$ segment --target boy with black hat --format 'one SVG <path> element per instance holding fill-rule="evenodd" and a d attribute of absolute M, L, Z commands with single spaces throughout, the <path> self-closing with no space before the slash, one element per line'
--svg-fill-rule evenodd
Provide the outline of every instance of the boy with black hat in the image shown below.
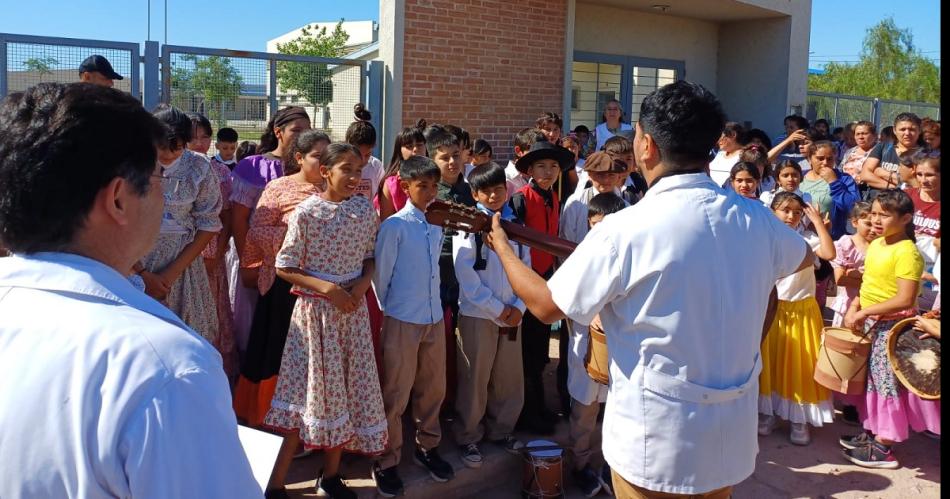
<path fill-rule="evenodd" d="M 92 55 L 83 60 L 79 67 L 80 82 L 85 82 L 107 87 L 113 87 L 113 80 L 122 80 L 123 76 L 115 72 L 110 63 L 106 58 L 100 55 Z"/>
<path fill-rule="evenodd" d="M 512 197 L 510 203 L 516 217 L 527 226 L 557 237 L 559 224 L 559 201 L 557 195 L 552 189 L 560 171 L 573 166 L 573 155 L 569 150 L 542 139 L 531 145 L 529 151 L 517 159 L 515 165 L 518 171 L 531 177 L 529 183 L 518 190 Z M 525 401 L 519 422 L 527 430 L 544 435 L 554 433 L 553 421 L 557 419 L 545 407 L 542 374 L 547 358 L 551 327 L 543 323 L 530 313 L 526 311 L 522 324 L 523 337 L 522 342 L 525 388 Z M 533 270 L 546 279 L 554 273 L 554 256 L 539 250 L 531 249 L 530 256 Z"/>

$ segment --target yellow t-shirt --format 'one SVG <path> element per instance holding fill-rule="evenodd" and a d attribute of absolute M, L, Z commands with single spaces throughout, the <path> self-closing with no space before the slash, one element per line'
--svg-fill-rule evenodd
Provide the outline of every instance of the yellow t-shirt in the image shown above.
<path fill-rule="evenodd" d="M 897 279 L 902 279 L 919 282 L 924 269 L 924 261 L 915 244 L 910 240 L 903 240 L 893 245 L 885 245 L 883 236 L 871 242 L 867 250 L 865 260 L 865 270 L 860 291 L 860 303 L 863 308 L 883 302 L 896 296 L 898 290 Z"/>

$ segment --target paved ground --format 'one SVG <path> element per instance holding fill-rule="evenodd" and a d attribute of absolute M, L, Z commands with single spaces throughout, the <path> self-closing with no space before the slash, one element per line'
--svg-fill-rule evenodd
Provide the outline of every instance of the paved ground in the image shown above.
<path fill-rule="evenodd" d="M 787 427 L 778 427 L 772 435 L 759 438 L 760 449 L 755 473 L 735 488 L 735 499 L 782 498 L 935 498 L 940 496 L 940 442 L 918 434 L 894 448 L 902 467 L 896 470 L 869 470 L 851 464 L 841 457 L 837 439 L 840 434 L 854 433 L 857 429 L 837 422 L 812 431 L 812 444 L 805 447 L 789 444 Z M 448 425 L 444 421 L 441 454 L 456 467 L 456 479 L 446 483 L 436 483 L 418 466 L 413 464 L 407 447 L 399 470 L 407 486 L 405 497 L 446 499 L 481 498 L 514 499 L 520 497 L 523 464 L 520 459 L 488 444 L 482 446 L 485 462 L 479 470 L 466 469 L 461 465 Z M 292 497 L 313 497 L 315 480 L 321 465 L 321 457 L 317 454 L 294 461 L 289 480 Z M 363 498 L 376 497 L 375 487 L 370 477 L 370 460 L 355 456 L 344 456 L 343 473 L 351 487 Z M 552 363 L 546 373 L 548 407 L 555 407 L 554 368 L 558 342 L 552 337 L 551 348 Z M 567 421 L 561 421 L 556 436 L 548 438 L 564 445 L 568 442 Z M 568 499 L 584 497 L 572 485 L 565 466 L 565 494 Z M 536 436 L 518 434 L 523 441 L 534 440 Z M 408 420 L 404 435 L 410 435 Z"/>

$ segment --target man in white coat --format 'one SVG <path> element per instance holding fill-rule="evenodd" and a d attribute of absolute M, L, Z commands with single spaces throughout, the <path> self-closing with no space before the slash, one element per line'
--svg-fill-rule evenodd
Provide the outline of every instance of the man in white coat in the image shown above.
<path fill-rule="evenodd" d="M 812 264 L 812 255 L 802 239 L 755 200 L 748 200 L 718 187 L 705 172 L 708 152 L 721 133 L 725 119 L 719 101 L 702 86 L 679 80 L 648 95 L 642 105 L 634 142 L 635 159 L 651 188 L 637 204 L 608 217 L 594 228 L 547 283 L 525 268 L 507 246 L 505 233 L 497 222 L 488 239 L 500 257 L 515 292 L 538 318 L 549 323 L 566 317 L 586 325 L 599 313 L 608 343 L 610 385 L 603 428 L 603 454 L 612 471 L 615 496 L 622 498 L 656 497 L 658 492 L 676 496 L 729 497 L 733 486 L 753 473 L 757 451 L 757 385 L 761 364 L 759 350 L 770 293 L 777 279 Z"/>
<path fill-rule="evenodd" d="M 0 107 L 0 240 L 14 255 L 0 259 L 0 472 L 0 497 L 11 499 L 46 497 L 154 497 L 259 498 L 263 496 L 240 444 L 228 385 L 218 352 L 165 307 L 134 288 L 126 276 L 156 241 L 163 214 L 162 172 L 156 161 L 156 145 L 167 137 L 164 128 L 133 97 L 113 89 L 81 83 L 67 85 L 46 83 L 6 97 Z"/>

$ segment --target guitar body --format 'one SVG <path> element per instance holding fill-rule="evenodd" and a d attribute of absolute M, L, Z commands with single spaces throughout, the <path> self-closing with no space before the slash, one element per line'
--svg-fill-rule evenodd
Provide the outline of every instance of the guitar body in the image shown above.
<path fill-rule="evenodd" d="M 491 217 L 475 208 L 459 204 L 436 200 L 429 205 L 426 210 L 426 218 L 429 223 L 469 233 L 486 233 L 491 231 Z M 563 259 L 570 255 L 576 247 L 576 243 L 552 236 L 538 230 L 508 221 L 501 220 L 501 226 L 509 238 L 514 241 Z"/>

